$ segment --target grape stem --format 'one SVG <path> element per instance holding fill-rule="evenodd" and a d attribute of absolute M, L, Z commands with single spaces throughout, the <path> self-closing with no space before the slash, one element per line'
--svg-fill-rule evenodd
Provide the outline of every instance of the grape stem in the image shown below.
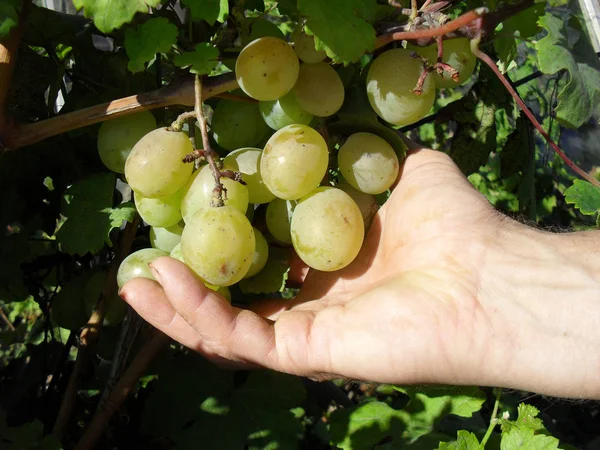
<path fill-rule="evenodd" d="M 514 99 L 520 108 L 536 129 L 544 138 L 548 144 L 554 151 L 564 162 L 568 166 L 582 178 L 594 185 L 600 188 L 600 182 L 575 164 L 560 148 L 552 139 L 544 129 L 507 79 L 500 71 L 494 61 L 485 53 L 477 48 L 473 53 L 484 63 L 490 67 Z"/>
<path fill-rule="evenodd" d="M 502 388 L 495 388 L 495 400 L 491 417 L 489 425 L 483 438 L 480 444 L 481 448 L 485 448 L 485 446 L 498 422 L 497 416 L 502 393 Z"/>
<path fill-rule="evenodd" d="M 5 323 L 9 330 L 14 332 L 15 331 L 15 327 L 14 326 L 7 316 L 6 316 L 4 312 L 0 307 L 0 319 Z"/>
<path fill-rule="evenodd" d="M 53 429 L 52 434 L 60 441 L 66 430 L 77 399 L 77 393 L 79 389 L 80 379 L 91 363 L 99 340 L 103 322 L 108 306 L 106 299 L 111 297 L 115 294 L 117 270 L 121 262 L 129 252 L 141 219 L 136 213 L 134 220 L 126 226 L 119 245 L 116 250 L 116 254 L 111 264 L 101 293 L 96 303 L 94 311 L 81 332 L 79 339 L 80 344 L 74 366 L 69 379 Z"/>

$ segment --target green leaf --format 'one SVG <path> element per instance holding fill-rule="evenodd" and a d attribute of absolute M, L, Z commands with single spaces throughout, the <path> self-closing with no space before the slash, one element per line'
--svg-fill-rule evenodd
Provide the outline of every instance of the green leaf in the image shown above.
<path fill-rule="evenodd" d="M 539 69 L 546 74 L 553 74 L 563 69 L 568 72 L 568 81 L 558 95 L 558 104 L 555 109 L 557 118 L 563 125 L 573 128 L 577 128 L 588 121 L 593 114 L 600 114 L 600 63 L 591 44 L 577 19 L 573 17 L 567 22 L 563 19 L 548 13 L 539 19 L 539 24 L 548 31 L 548 35 L 538 41 L 535 47 L 538 53 Z"/>
<path fill-rule="evenodd" d="M 133 73 L 139 72 L 145 70 L 145 64 L 151 61 L 157 53 L 166 53 L 176 44 L 178 32 L 177 27 L 165 18 L 160 17 L 151 19 L 134 29 L 126 29 L 125 34 L 124 45 L 129 59 L 128 68 Z"/>
<path fill-rule="evenodd" d="M 545 12 L 545 3 L 537 3 L 502 22 L 502 28 L 494 42 L 495 49 L 498 56 L 500 69 L 505 73 L 510 67 L 511 63 L 516 64 L 514 61 L 517 55 L 517 45 L 518 41 L 528 38 L 537 34 L 541 30 L 537 22 L 539 18 Z"/>
<path fill-rule="evenodd" d="M 542 422 L 537 416 L 539 412 L 537 408 L 523 403 L 518 405 L 518 416 L 516 421 L 501 419 L 500 422 L 502 434 L 500 450 L 511 450 L 517 448 L 525 450 L 554 450 L 559 449 L 559 440 L 549 435 Z"/>
<path fill-rule="evenodd" d="M 91 18 L 98 29 L 105 33 L 109 33 L 116 29 L 120 28 L 123 24 L 128 23 L 132 20 L 135 14 L 139 12 L 147 12 L 149 7 L 157 7 L 161 2 L 161 0 L 73 0 L 74 6 L 78 9 L 84 9 L 85 17 Z"/>
<path fill-rule="evenodd" d="M 64 207 L 62 213 L 67 219 L 57 233 L 57 239 L 66 253 L 83 255 L 89 252 L 94 254 L 100 251 L 105 244 L 112 245 L 109 234 L 113 229 L 122 225 L 123 221 L 132 221 L 135 214 L 135 209 L 131 203 L 121 204 L 113 209 L 112 205 L 114 188 L 116 179 L 113 173 L 101 173 L 90 177 L 71 186 L 64 193 Z"/>
<path fill-rule="evenodd" d="M 229 6 L 227 0 L 182 0 L 183 4 L 190 9 L 192 20 L 197 21 L 201 21 L 203 20 L 207 22 L 212 26 L 216 21 L 223 23 L 229 13 Z"/>
<path fill-rule="evenodd" d="M 337 62 L 349 63 L 358 61 L 362 55 L 374 49 L 376 37 L 375 30 L 367 21 L 377 13 L 377 4 L 375 0 L 298 0 L 297 5 L 301 14 L 307 17 L 306 27 L 308 32 L 315 35 L 315 45 L 317 49 L 325 51 L 330 58 Z"/>
<path fill-rule="evenodd" d="M 9 35 L 11 29 L 17 26 L 19 21 L 19 16 L 22 6 L 22 0 L 3 0 L 0 4 L 0 38 L 3 38 Z"/>
<path fill-rule="evenodd" d="M 200 441 L 203 450 L 241 448 L 247 445 L 251 449 L 297 448 L 297 436 L 300 431 L 300 420 L 289 410 L 300 405 L 304 399 L 305 393 L 301 380 L 296 377 L 269 371 L 234 372 L 219 369 L 196 354 L 175 357 L 158 372 L 158 381 L 152 384 L 152 392 L 146 403 L 142 423 L 143 430 L 155 436 L 166 436 L 175 442 L 178 449 L 197 448 Z"/>
<path fill-rule="evenodd" d="M 582 214 L 589 215 L 593 215 L 600 212 L 600 188 L 597 187 L 586 181 L 580 180 L 574 180 L 573 185 L 565 191 L 565 199 L 568 204 L 574 204 L 575 208 L 579 209 Z"/>
<path fill-rule="evenodd" d="M 457 440 L 450 442 L 443 442 L 439 444 L 438 450 L 479 450 L 482 448 L 476 436 L 472 433 L 465 430 L 459 430 L 457 434 Z"/>
<path fill-rule="evenodd" d="M 219 65 L 218 64 L 219 50 L 208 43 L 201 43 L 196 45 L 193 52 L 187 52 L 175 56 L 174 61 L 175 65 L 183 68 L 190 67 L 190 72 L 200 75 L 208 74 Z"/>
<path fill-rule="evenodd" d="M 275 248 L 270 246 L 269 251 L 270 253 L 269 258 L 264 268 L 259 273 L 252 277 L 239 281 L 240 290 L 245 294 L 256 294 L 280 292 L 285 288 L 285 284 L 288 278 L 288 274 L 290 267 L 285 257 L 281 258 L 273 255 Z"/>
<path fill-rule="evenodd" d="M 450 155 L 462 171 L 467 175 L 477 172 L 481 166 L 486 164 L 490 153 L 497 150 L 497 143 L 496 112 L 511 105 L 511 99 L 506 90 L 488 66 L 482 66 L 479 80 L 473 87 L 469 93 L 459 100 L 453 102 L 440 110 L 440 116 L 449 118 L 457 123 L 457 128 L 452 139 Z"/>
<path fill-rule="evenodd" d="M 329 421 L 331 440 L 331 444 L 345 450 L 354 450 L 371 449 L 385 438 L 389 439 L 400 440 L 406 427 L 405 418 L 401 411 L 392 408 L 384 402 L 374 401 L 352 408 L 338 409 L 331 414 Z"/>

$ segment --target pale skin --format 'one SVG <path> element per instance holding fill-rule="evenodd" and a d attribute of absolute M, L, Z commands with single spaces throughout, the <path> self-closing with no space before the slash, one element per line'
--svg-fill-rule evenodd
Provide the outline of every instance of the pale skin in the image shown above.
<path fill-rule="evenodd" d="M 127 283 L 119 293 L 144 319 L 174 339 L 222 365 L 232 367 L 263 367 L 320 380 L 342 377 L 384 383 L 404 384 L 427 383 L 508 387 L 556 396 L 600 399 L 600 232 L 553 234 L 524 226 L 496 212 L 482 195 L 477 192 L 445 154 L 413 146 L 390 199 L 377 213 L 358 258 L 346 268 L 332 273 L 309 271 L 298 296 L 293 300 L 268 301 L 253 305 L 252 311 L 234 308 L 221 296 L 206 288 L 184 264 L 165 256 L 152 263 L 158 283 L 143 278 Z"/>

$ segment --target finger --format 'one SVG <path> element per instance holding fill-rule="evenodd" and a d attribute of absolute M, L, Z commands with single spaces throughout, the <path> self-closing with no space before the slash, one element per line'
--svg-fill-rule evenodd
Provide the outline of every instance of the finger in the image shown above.
<path fill-rule="evenodd" d="M 235 308 L 221 296 L 207 288 L 189 268 L 173 258 L 163 257 L 152 262 L 152 268 L 156 278 L 162 286 L 170 303 L 178 314 L 197 332 L 208 349 L 227 359 L 256 363 L 273 369 L 279 366 L 275 349 L 275 337 L 273 323 L 251 311 Z"/>
<path fill-rule="evenodd" d="M 154 281 L 144 278 L 137 278 L 128 282 L 120 292 L 121 297 L 146 321 L 173 339 L 190 348 L 202 354 L 208 359 L 222 367 L 233 369 L 241 368 L 239 364 L 235 365 L 214 353 L 204 345 L 201 337 L 174 309 L 169 302 L 161 286 Z"/>

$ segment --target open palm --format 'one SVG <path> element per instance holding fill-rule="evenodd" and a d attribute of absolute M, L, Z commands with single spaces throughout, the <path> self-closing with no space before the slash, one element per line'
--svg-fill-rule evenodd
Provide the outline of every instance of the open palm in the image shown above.
<path fill-rule="evenodd" d="M 220 296 L 206 288 L 186 266 L 171 258 L 161 258 L 153 264 L 158 283 L 144 279 L 131 280 L 120 293 L 146 320 L 180 342 L 221 363 L 265 367 L 318 379 L 345 377 L 392 383 L 435 382 L 464 384 L 473 382 L 469 374 L 483 370 L 482 364 L 488 353 L 491 337 L 488 314 L 491 307 L 481 300 L 479 279 L 489 243 L 495 241 L 501 221 L 485 198 L 475 191 L 451 160 L 442 153 L 422 149 L 413 151 L 403 166 L 398 184 L 389 200 L 376 215 L 359 256 L 350 266 L 335 272 L 309 272 L 297 297 L 292 300 L 265 301 L 252 307 L 253 311 L 237 309 Z"/>

